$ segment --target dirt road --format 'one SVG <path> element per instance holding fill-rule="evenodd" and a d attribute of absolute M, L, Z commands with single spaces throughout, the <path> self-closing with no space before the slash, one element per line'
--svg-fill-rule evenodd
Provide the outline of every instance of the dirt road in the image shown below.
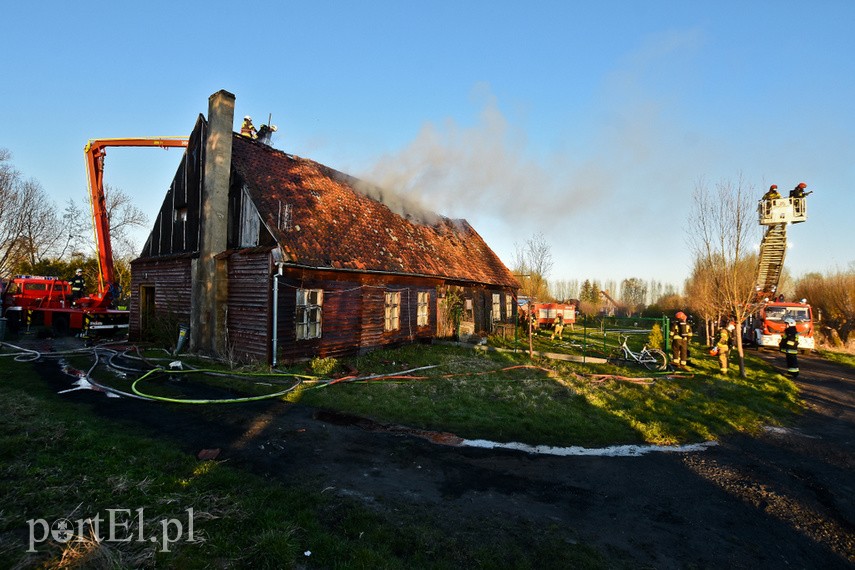
<path fill-rule="evenodd" d="M 809 409 L 792 429 L 769 429 L 757 437 L 733 436 L 704 451 L 688 453 L 655 453 L 637 457 L 562 457 L 535 455 L 517 451 L 464 448 L 436 444 L 419 437 L 379 431 L 371 423 L 279 403 L 258 403 L 229 407 L 180 407 L 126 399 L 109 399 L 95 392 L 73 391 L 63 397 L 90 403 L 96 411 L 161 437 L 171 437 L 194 456 L 201 449 L 218 448 L 231 465 L 287 482 L 297 480 L 312 482 L 327 492 L 358 500 L 372 508 L 393 514 L 405 509 L 419 513 L 450 533 L 465 533 L 488 540 L 494 529 L 521 535 L 546 526 L 557 530 L 568 542 L 593 545 L 615 566 L 670 568 L 851 568 L 855 561 L 855 378 L 847 369 L 817 358 L 802 358 L 801 388 Z M 43 367 L 45 378 L 59 387 L 69 382 Z M 767 357 L 779 367 L 783 359 L 771 353 Z"/>

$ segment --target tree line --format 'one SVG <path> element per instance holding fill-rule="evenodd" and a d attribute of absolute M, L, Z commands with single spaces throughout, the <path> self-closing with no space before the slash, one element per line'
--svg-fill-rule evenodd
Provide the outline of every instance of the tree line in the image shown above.
<path fill-rule="evenodd" d="M 19 274 L 46 275 L 69 279 L 77 268 L 83 269 L 88 284 L 98 283 L 97 254 L 89 212 L 88 190 L 80 201 L 68 200 L 62 209 L 51 199 L 37 180 L 27 177 L 13 166 L 11 151 L 0 147 L 0 279 L 4 280 Z M 122 291 L 127 291 L 130 285 L 130 270 L 129 261 L 135 257 L 136 245 L 130 235 L 131 229 L 147 226 L 147 217 L 122 190 L 106 186 L 105 191 L 117 277 Z"/>

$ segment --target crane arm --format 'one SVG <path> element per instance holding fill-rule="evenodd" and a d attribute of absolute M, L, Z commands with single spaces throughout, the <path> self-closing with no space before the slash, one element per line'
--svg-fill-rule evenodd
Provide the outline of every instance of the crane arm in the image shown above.
<path fill-rule="evenodd" d="M 109 221 L 104 188 L 104 158 L 106 154 L 106 147 L 158 147 L 166 149 L 172 147 L 188 147 L 188 137 L 141 137 L 139 138 L 110 138 L 89 140 L 84 149 L 86 162 L 94 234 L 99 264 L 99 282 L 98 295 L 102 304 L 109 305 L 109 290 L 115 279 Z"/>

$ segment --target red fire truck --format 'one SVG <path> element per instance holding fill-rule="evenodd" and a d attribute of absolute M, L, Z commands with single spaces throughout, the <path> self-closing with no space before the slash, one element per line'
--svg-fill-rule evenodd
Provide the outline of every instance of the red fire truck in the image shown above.
<path fill-rule="evenodd" d="M 55 334 L 80 333 L 91 335 L 128 328 L 129 311 L 113 309 L 118 285 L 116 280 L 113 262 L 109 222 L 103 180 L 105 147 L 187 147 L 187 137 L 162 137 L 155 138 L 94 139 L 89 141 L 85 148 L 85 153 L 92 211 L 92 216 L 99 266 L 97 291 L 72 303 L 71 286 L 69 282 L 55 277 L 20 275 L 1 285 L 0 306 L 6 319 L 10 331 L 16 332 L 26 327 L 40 326 L 52 329 Z"/>

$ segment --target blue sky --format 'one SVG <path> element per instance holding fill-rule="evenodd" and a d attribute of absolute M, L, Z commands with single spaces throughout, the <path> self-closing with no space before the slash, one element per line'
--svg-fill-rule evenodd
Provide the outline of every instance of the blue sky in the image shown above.
<path fill-rule="evenodd" d="M 509 265 L 516 245 L 541 231 L 553 248 L 553 279 L 655 279 L 680 285 L 690 272 L 692 257 L 686 236 L 692 191 L 701 179 L 709 185 L 742 177 L 760 195 L 774 182 L 785 192 L 803 180 L 811 191 L 808 222 L 792 228 L 786 266 L 793 275 L 847 268 L 855 259 L 851 223 L 855 206 L 855 1 L 584 2 L 418 1 L 354 2 L 106 2 L 94 5 L 69 2 L 13 3 L 2 8 L 0 111 L 0 146 L 12 152 L 14 167 L 39 182 L 58 205 L 85 196 L 84 145 L 89 138 L 187 135 L 213 92 L 223 88 L 236 95 L 236 113 L 279 125 L 273 146 L 411 194 L 442 215 L 466 218 Z M 177 150 L 107 149 L 106 182 L 129 193 L 151 217 L 157 211 L 181 156 Z"/>

